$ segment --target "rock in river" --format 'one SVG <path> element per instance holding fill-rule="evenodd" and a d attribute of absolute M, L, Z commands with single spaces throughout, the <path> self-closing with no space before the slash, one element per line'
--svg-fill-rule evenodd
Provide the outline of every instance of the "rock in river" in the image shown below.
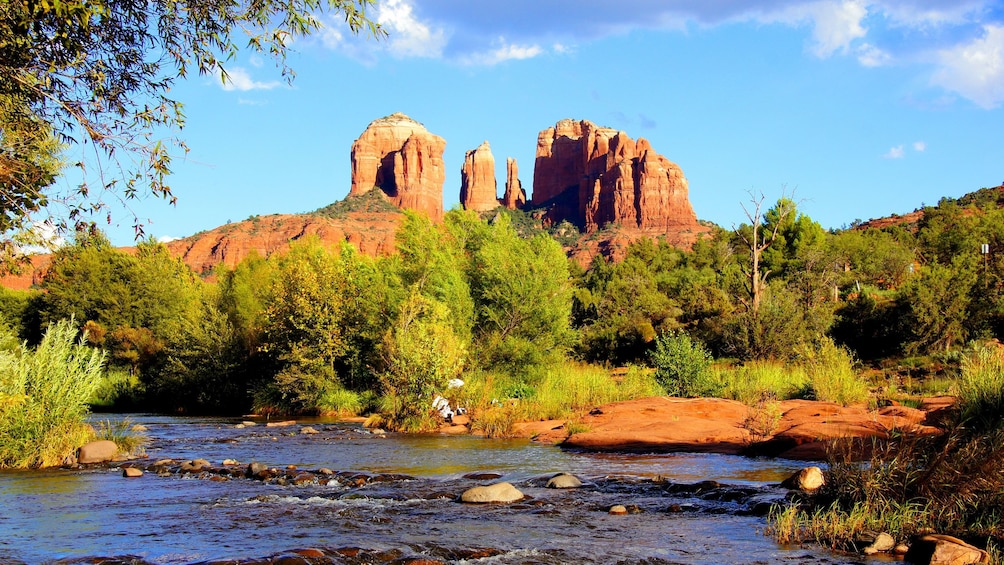
<path fill-rule="evenodd" d="M 567 473 L 559 473 L 551 478 L 546 484 L 547 488 L 559 489 L 572 488 L 578 488 L 582 486 L 582 482 L 578 478 L 571 474 Z"/>
<path fill-rule="evenodd" d="M 113 441 L 107 440 L 99 440 L 87 444 L 81 447 L 78 456 L 78 462 L 82 464 L 89 464 L 107 462 L 112 460 L 118 454 L 118 447 Z"/>
<path fill-rule="evenodd" d="M 511 484 L 507 482 L 502 482 L 486 486 L 474 487 L 464 492 L 461 496 L 461 502 L 470 503 L 507 503 L 514 502 L 524 499 L 524 494 L 517 489 Z"/>

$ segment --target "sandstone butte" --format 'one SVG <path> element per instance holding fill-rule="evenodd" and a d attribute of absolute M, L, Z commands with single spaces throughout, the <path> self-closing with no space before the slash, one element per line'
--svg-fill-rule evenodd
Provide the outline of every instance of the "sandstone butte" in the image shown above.
<path fill-rule="evenodd" d="M 440 221 L 443 216 L 443 186 L 445 179 L 445 168 L 443 157 L 446 143 L 444 139 L 431 133 L 420 123 L 401 113 L 395 113 L 389 116 L 373 121 L 353 144 L 351 150 L 352 173 L 350 195 L 358 196 L 375 189 L 382 190 L 391 202 L 399 208 L 424 212 L 434 221 Z"/>
<path fill-rule="evenodd" d="M 460 202 L 464 209 L 482 212 L 493 210 L 500 205 L 497 195 L 497 182 L 495 176 L 495 160 L 487 140 L 477 148 L 466 153 L 461 175 Z"/>
<path fill-rule="evenodd" d="M 682 243 L 692 243 L 697 235 L 706 231 L 698 222 L 689 200 L 687 181 L 680 167 L 654 151 L 647 140 L 640 137 L 636 143 L 624 132 L 597 126 L 591 122 L 566 119 L 538 134 L 533 186 L 533 202 L 537 205 L 552 202 L 556 219 L 569 221 L 590 232 L 612 223 L 649 235 L 667 236 Z"/>
<path fill-rule="evenodd" d="M 707 398 L 686 399 L 663 397 L 654 397 L 609 404 L 596 408 L 580 422 L 588 431 L 567 436 L 563 421 L 554 420 L 516 424 L 516 434 L 546 443 L 560 443 L 566 447 L 594 451 L 629 452 L 699 452 L 733 454 L 745 453 L 799 460 L 825 460 L 826 448 L 836 438 L 858 438 L 865 439 L 886 437 L 895 429 L 921 434 L 938 433 L 937 424 L 954 399 L 946 397 L 927 399 L 919 409 L 899 406 L 870 410 L 863 406 L 846 407 L 831 403 L 801 400 L 781 401 L 780 406 L 782 416 L 772 432 L 761 437 L 752 437 L 744 423 L 750 414 L 750 408 L 737 401 Z"/>
<path fill-rule="evenodd" d="M 462 203 L 471 210 L 486 211 L 501 205 L 511 209 L 526 208 L 540 212 L 553 225 L 566 220 L 587 232 L 566 251 L 585 267 L 597 253 L 621 260 L 629 244 L 640 237 L 658 237 L 687 248 L 707 229 L 699 224 L 688 199 L 688 184 L 679 167 L 653 151 L 645 139 L 634 141 L 623 132 L 597 126 L 587 121 L 562 120 L 539 134 L 534 175 L 534 199 L 529 203 L 519 180 L 516 160 L 507 158 L 505 195 L 498 200 L 493 158 L 488 141 L 467 154 L 463 168 Z M 435 222 L 443 218 L 444 140 L 407 115 L 397 113 L 371 122 L 351 147 L 351 197 L 361 197 L 376 190 L 398 209 L 409 209 L 428 214 Z M 217 265 L 232 267 L 252 252 L 265 256 L 288 249 L 289 242 L 314 234 L 327 244 L 354 243 L 366 255 L 392 254 L 400 214 L 388 213 L 354 214 L 332 218 L 309 214 L 264 216 L 247 221 L 230 224 L 167 244 L 170 250 L 203 276 L 209 276 Z M 5 277 L 1 283 L 12 288 L 27 288 L 39 283 L 50 258 L 38 255 L 22 275 Z M 600 228 L 605 228 L 601 237 L 593 235 Z"/>

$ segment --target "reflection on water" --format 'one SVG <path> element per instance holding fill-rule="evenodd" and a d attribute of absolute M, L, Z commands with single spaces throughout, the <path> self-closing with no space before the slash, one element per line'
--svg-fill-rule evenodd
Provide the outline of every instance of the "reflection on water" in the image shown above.
<path fill-rule="evenodd" d="M 605 563 L 614 562 L 733 563 L 818 562 L 841 563 L 840 558 L 814 551 L 781 549 L 759 533 L 764 521 L 746 512 L 758 501 L 778 498 L 784 492 L 771 486 L 801 466 L 795 462 L 697 454 L 639 455 L 573 453 L 523 440 L 501 440 L 433 435 L 376 435 L 354 424 L 313 421 L 317 435 L 301 435 L 298 428 L 235 427 L 232 419 L 148 416 L 132 419 L 148 427 L 150 461 L 160 458 L 257 461 L 276 466 L 411 475 L 411 479 L 288 486 L 243 479 L 221 481 L 175 475 L 123 479 L 117 469 L 0 473 L 0 562 L 19 561 L 35 564 L 65 557 L 132 555 L 166 565 L 221 559 L 247 559 L 303 547 L 356 547 L 403 556 L 420 556 L 458 563 Z M 525 502 L 503 506 L 470 506 L 455 502 L 462 490 L 485 483 L 464 477 L 471 473 L 497 473 L 530 496 Z M 664 482 L 691 483 L 707 479 L 735 485 L 737 490 L 711 496 L 668 490 Z M 574 473 L 587 481 L 584 489 L 561 491 L 543 488 L 544 479 L 559 470 Z M 613 504 L 635 505 L 640 513 L 613 517 L 606 510 Z M 493 557 L 464 560 L 473 548 L 491 548 Z M 686 509 L 681 514 L 667 511 L 673 504 Z"/>

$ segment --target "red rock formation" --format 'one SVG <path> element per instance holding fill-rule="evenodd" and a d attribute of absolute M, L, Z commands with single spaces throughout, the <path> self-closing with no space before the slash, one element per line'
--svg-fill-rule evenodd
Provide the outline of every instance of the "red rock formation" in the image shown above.
<path fill-rule="evenodd" d="M 507 177 L 502 205 L 508 209 L 513 210 L 522 208 L 526 201 L 526 192 L 522 187 L 518 175 L 518 167 L 516 159 L 509 157 L 507 160 Z"/>
<path fill-rule="evenodd" d="M 563 120 L 539 133 L 534 174 L 533 204 L 548 206 L 551 221 L 569 220 L 590 233 L 611 222 L 650 235 L 693 234 L 683 238 L 692 243 L 696 235 L 707 230 L 698 224 L 696 216 L 689 202 L 687 182 L 680 167 L 654 151 L 645 139 L 634 141 L 623 132 L 597 126 L 587 121 Z"/>
<path fill-rule="evenodd" d="M 361 195 L 375 188 L 381 189 L 395 205 L 401 208 L 426 212 L 435 222 L 441 220 L 443 215 L 443 185 L 445 178 L 445 167 L 443 161 L 446 140 L 428 132 L 423 125 L 400 113 L 396 113 L 371 123 L 357 140 L 353 143 L 351 151 L 352 175 L 351 195 Z"/>
<path fill-rule="evenodd" d="M 495 176 L 495 161 L 491 151 L 489 143 L 485 141 L 477 148 L 466 153 L 464 164 L 461 173 L 461 180 L 460 201 L 464 209 L 481 212 L 493 210 L 499 206 L 499 201 L 497 197 L 497 182 Z"/>

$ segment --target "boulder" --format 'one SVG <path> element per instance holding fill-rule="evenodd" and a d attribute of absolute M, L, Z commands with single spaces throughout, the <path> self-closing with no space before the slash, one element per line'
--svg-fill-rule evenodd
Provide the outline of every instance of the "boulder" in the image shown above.
<path fill-rule="evenodd" d="M 460 202 L 464 209 L 481 212 L 493 210 L 499 206 L 499 201 L 497 197 L 497 182 L 495 176 L 495 161 L 491 151 L 489 143 L 485 141 L 477 148 L 466 153 L 464 162 L 461 172 Z"/>
<path fill-rule="evenodd" d="M 629 512 L 627 508 L 623 505 L 614 505 L 609 509 L 608 513 L 612 515 L 627 515 Z"/>
<path fill-rule="evenodd" d="M 373 121 L 352 145 L 351 154 L 352 181 L 349 195 L 362 195 L 376 188 L 384 192 L 389 201 L 399 208 L 424 212 L 435 222 L 443 218 L 443 184 L 445 180 L 445 169 L 443 158 L 446 143 L 444 139 L 431 133 L 420 123 L 401 113 L 395 114 Z"/>
<path fill-rule="evenodd" d="M 485 486 L 473 487 L 462 494 L 460 500 L 466 503 L 507 503 L 514 502 L 524 499 L 524 494 L 517 489 L 511 484 L 507 482 L 503 482 Z"/>
<path fill-rule="evenodd" d="M 141 469 L 133 467 L 125 467 L 122 471 L 122 476 L 126 478 L 137 478 L 143 476 L 143 472 Z"/>
<path fill-rule="evenodd" d="M 931 534 L 916 539 L 911 546 L 905 556 L 905 560 L 915 565 L 971 565 L 991 562 L 988 553 L 961 540 L 947 535 Z"/>
<path fill-rule="evenodd" d="M 802 469 L 791 476 L 781 483 L 781 486 L 793 490 L 799 490 L 805 492 L 813 492 L 822 487 L 825 483 L 825 479 L 822 470 L 816 466 L 810 466 Z"/>
<path fill-rule="evenodd" d="M 119 451 L 118 447 L 113 441 L 107 440 L 98 440 L 89 443 L 81 447 L 77 457 L 79 464 L 91 464 L 107 462 L 113 460 Z"/>
<path fill-rule="evenodd" d="M 201 458 L 183 462 L 180 466 L 179 472 L 183 473 L 197 473 L 209 469 L 212 465 L 206 460 Z"/>
<path fill-rule="evenodd" d="M 251 462 L 247 467 L 246 472 L 246 476 L 250 478 L 261 478 L 263 475 L 268 474 L 269 470 L 268 466 L 264 464 L 257 462 Z"/>
<path fill-rule="evenodd" d="M 578 478 L 571 474 L 567 473 L 560 473 L 555 475 L 549 479 L 545 486 L 548 488 L 559 489 L 574 488 L 578 488 L 582 486 L 582 482 Z"/>
<path fill-rule="evenodd" d="M 526 192 L 522 187 L 518 175 L 518 167 L 516 159 L 509 157 L 507 160 L 507 177 L 502 204 L 507 209 L 513 210 L 522 208 L 526 202 Z"/>
<path fill-rule="evenodd" d="M 314 428 L 310 426 L 304 426 L 298 431 L 302 435 L 312 435 L 317 434 L 320 432 Z"/>
<path fill-rule="evenodd" d="M 896 541 L 890 534 L 883 532 L 877 535 L 872 542 L 863 549 L 863 553 L 870 555 L 882 552 L 888 552 L 892 550 L 896 547 Z"/>

